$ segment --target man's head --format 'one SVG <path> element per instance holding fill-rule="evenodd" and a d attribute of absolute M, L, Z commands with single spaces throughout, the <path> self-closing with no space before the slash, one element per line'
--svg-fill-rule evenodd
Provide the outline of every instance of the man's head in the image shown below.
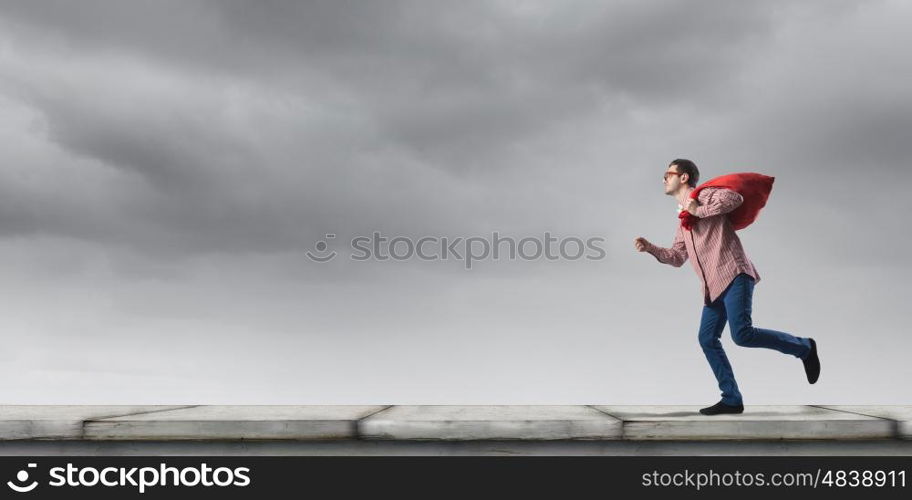
<path fill-rule="evenodd" d="M 669 195 L 674 195 L 686 189 L 687 186 L 696 187 L 699 177 L 699 171 L 696 165 L 692 161 L 685 159 L 675 159 L 669 165 L 663 177 L 665 189 L 665 193 Z"/>

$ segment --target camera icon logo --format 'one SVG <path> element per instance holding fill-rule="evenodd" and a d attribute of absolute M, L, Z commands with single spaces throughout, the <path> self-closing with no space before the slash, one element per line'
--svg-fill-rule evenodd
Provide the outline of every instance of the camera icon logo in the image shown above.
<path fill-rule="evenodd" d="M 313 261 L 323 263 L 333 259 L 338 253 L 334 251 L 329 251 L 327 255 L 323 253 L 328 249 L 328 245 L 326 241 L 322 240 L 316 243 L 315 248 L 317 252 L 311 252 L 309 249 L 306 253 L 306 256 Z M 337 235 L 330 233 L 325 235 L 325 239 L 334 239 Z"/>
<path fill-rule="evenodd" d="M 12 481 L 8 481 L 7 484 L 13 491 L 20 493 L 30 492 L 38 486 L 38 482 L 34 481 L 29 484 L 25 484 L 29 478 L 29 472 L 24 469 L 18 472 L 16 476 L 16 482 Z M 34 463 L 28 463 L 26 468 L 36 468 L 38 464 Z M 23 483 L 21 485 L 17 483 Z"/>

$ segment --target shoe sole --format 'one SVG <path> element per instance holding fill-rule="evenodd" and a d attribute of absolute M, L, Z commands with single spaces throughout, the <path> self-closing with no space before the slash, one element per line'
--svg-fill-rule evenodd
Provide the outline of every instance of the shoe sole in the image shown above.
<path fill-rule="evenodd" d="M 814 339 L 809 339 L 812 345 L 812 351 L 813 355 L 817 358 L 817 363 L 818 369 L 816 374 L 813 380 L 808 379 L 809 384 L 815 384 L 819 380 L 819 376 L 820 372 L 819 367 L 820 366 L 819 359 L 816 342 Z"/>
<path fill-rule="evenodd" d="M 743 408 L 739 411 L 723 411 L 711 413 L 706 413 L 701 410 L 700 413 L 703 415 L 711 416 L 723 414 L 740 414 L 744 412 Z"/>

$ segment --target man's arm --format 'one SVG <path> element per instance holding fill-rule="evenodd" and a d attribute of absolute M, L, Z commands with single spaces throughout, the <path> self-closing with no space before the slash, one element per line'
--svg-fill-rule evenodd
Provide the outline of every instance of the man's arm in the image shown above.
<path fill-rule="evenodd" d="M 688 259 L 688 255 L 684 241 L 681 227 L 679 225 L 671 248 L 665 248 L 657 246 L 647 241 L 645 247 L 645 251 L 651 254 L 661 263 L 671 265 L 675 267 L 680 267 Z"/>
<path fill-rule="evenodd" d="M 699 195 L 700 206 L 697 206 L 695 215 L 700 218 L 704 218 L 727 213 L 732 211 L 743 203 L 743 197 L 738 193 L 730 189 L 718 188 L 713 189 L 708 188 L 702 190 Z"/>

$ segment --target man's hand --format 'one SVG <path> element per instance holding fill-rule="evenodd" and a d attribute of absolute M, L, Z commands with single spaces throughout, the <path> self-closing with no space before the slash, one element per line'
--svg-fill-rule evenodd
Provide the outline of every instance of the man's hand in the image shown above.
<path fill-rule="evenodd" d="M 688 202 L 684 209 L 688 212 L 693 215 L 696 215 L 696 211 L 698 206 L 699 206 L 699 202 L 695 199 L 691 198 Z"/>
<path fill-rule="evenodd" d="M 635 239 L 635 247 L 637 251 L 642 252 L 646 251 L 646 248 L 651 244 L 646 239 L 642 237 L 639 237 Z"/>

